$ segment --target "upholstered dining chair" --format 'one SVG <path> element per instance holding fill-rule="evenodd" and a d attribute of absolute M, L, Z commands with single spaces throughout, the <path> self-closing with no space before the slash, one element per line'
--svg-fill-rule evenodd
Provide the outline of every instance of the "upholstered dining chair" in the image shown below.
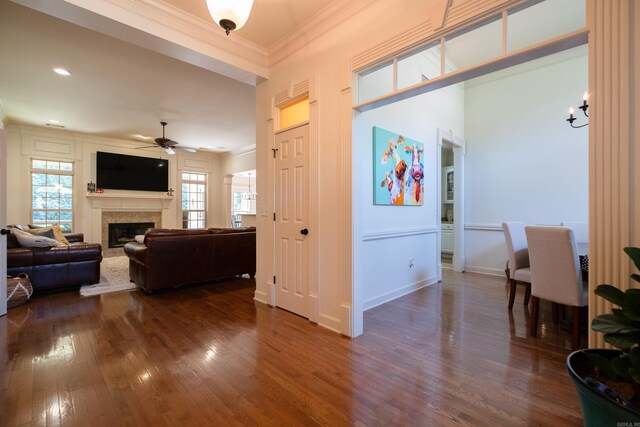
<path fill-rule="evenodd" d="M 588 231 L 588 222 L 570 221 L 563 221 L 561 225 L 571 228 L 574 234 L 574 237 L 577 244 L 588 244 L 589 240 Z"/>
<path fill-rule="evenodd" d="M 532 301 L 530 325 L 530 335 L 536 337 L 538 326 L 539 300 L 542 299 L 573 308 L 573 330 L 572 345 L 573 349 L 578 349 L 580 342 L 580 307 L 587 307 L 588 297 L 587 281 L 583 281 L 580 269 L 576 242 L 573 232 L 569 227 L 555 226 L 526 226 L 525 230 L 529 248 L 529 254 L 531 273 L 531 285 Z"/>
<path fill-rule="evenodd" d="M 524 222 L 506 222 L 502 223 L 509 259 L 509 281 L 510 287 L 508 309 L 511 310 L 513 306 L 515 297 L 517 283 L 524 283 L 525 287 L 524 306 L 528 305 L 531 293 L 531 277 L 529 265 L 529 256 Z"/>

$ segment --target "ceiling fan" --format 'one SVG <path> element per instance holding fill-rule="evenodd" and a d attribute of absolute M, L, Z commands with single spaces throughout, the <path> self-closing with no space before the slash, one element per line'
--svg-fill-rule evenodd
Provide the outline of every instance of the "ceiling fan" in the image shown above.
<path fill-rule="evenodd" d="M 166 153 L 171 155 L 175 154 L 174 149 L 191 152 L 195 152 L 196 149 L 184 147 L 176 147 L 179 143 L 170 139 L 165 137 L 165 127 L 167 124 L 167 122 L 161 121 L 160 123 L 162 126 L 162 137 L 156 138 L 155 140 L 155 144 L 165 150 Z M 149 148 L 147 147 L 136 147 L 139 148 Z"/>

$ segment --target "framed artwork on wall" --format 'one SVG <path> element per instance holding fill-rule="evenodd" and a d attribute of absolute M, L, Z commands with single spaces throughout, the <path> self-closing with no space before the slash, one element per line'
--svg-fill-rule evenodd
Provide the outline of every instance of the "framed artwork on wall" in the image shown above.
<path fill-rule="evenodd" d="M 373 127 L 373 151 L 374 195 L 373 200 L 375 205 L 389 205 L 422 206 L 424 202 L 424 166 L 422 158 L 424 153 L 424 143 L 419 142 L 379 127 Z"/>

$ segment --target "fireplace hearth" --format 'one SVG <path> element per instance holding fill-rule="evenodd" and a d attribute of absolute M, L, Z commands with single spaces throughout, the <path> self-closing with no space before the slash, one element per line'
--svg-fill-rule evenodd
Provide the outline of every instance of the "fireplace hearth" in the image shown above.
<path fill-rule="evenodd" d="M 146 234 L 145 233 L 147 229 L 155 227 L 154 222 L 146 222 L 142 223 L 108 223 L 108 248 L 114 248 L 123 247 L 126 243 L 134 241 L 136 235 Z"/>

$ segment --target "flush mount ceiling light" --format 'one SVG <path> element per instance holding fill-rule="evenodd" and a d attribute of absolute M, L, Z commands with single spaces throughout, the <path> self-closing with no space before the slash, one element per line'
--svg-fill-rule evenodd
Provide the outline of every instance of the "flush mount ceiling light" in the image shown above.
<path fill-rule="evenodd" d="M 247 21 L 253 4 L 253 0 L 207 0 L 207 6 L 214 21 L 224 29 L 227 35 L 232 31 L 242 28 Z"/>
<path fill-rule="evenodd" d="M 70 76 L 72 73 L 69 71 L 63 68 L 57 67 L 58 68 L 53 68 L 53 71 L 58 74 L 61 75 L 66 76 Z"/>

